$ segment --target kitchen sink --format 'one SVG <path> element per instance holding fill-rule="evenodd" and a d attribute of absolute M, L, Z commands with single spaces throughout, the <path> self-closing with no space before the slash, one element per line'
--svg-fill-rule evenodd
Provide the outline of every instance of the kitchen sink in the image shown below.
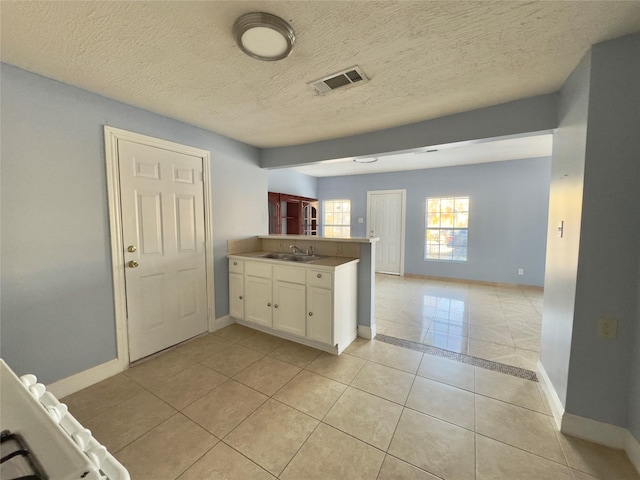
<path fill-rule="evenodd" d="M 286 253 L 269 253 L 261 256 L 264 258 L 294 262 L 300 262 L 305 263 L 320 259 L 325 257 L 314 255 L 296 254 Z"/>

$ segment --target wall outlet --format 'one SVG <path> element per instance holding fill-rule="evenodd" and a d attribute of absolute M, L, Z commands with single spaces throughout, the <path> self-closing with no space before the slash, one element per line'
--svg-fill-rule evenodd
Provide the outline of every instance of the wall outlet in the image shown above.
<path fill-rule="evenodd" d="M 524 270 L 523 268 L 519 268 L 518 270 L 518 274 L 519 276 L 523 276 L 524 274 Z"/>
<path fill-rule="evenodd" d="M 362 217 L 358 217 L 358 223 L 360 224 L 364 223 L 364 218 Z"/>
<path fill-rule="evenodd" d="M 611 318 L 602 317 L 598 319 L 598 335 L 603 338 L 614 339 L 617 337 L 617 329 L 618 323 L 617 319 Z"/>

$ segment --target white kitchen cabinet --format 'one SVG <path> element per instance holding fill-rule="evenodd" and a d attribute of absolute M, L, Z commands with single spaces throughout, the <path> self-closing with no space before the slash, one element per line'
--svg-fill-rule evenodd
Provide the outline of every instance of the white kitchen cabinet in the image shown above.
<path fill-rule="evenodd" d="M 305 317 L 306 306 L 305 303 L 305 295 L 306 287 L 304 284 L 292 283 L 281 281 L 275 281 L 273 285 L 273 329 L 294 335 L 304 337 L 306 332 Z"/>
<path fill-rule="evenodd" d="M 230 309 L 230 315 L 235 318 L 244 319 L 244 278 L 243 274 L 230 272 L 229 277 L 229 287 Z"/>
<path fill-rule="evenodd" d="M 307 305 L 306 332 L 306 337 L 310 340 L 328 344 L 332 344 L 332 321 L 333 317 L 332 312 L 332 290 L 328 289 L 309 286 L 306 293 Z"/>
<path fill-rule="evenodd" d="M 357 260 L 337 261 L 335 265 L 323 266 L 292 263 L 258 257 L 244 257 L 230 255 L 230 314 L 241 324 L 275 335 L 338 354 L 342 352 L 357 336 Z M 243 282 L 234 277 L 242 272 Z M 239 293 L 243 286 L 243 295 Z M 238 263 L 231 267 L 234 261 Z"/>
<path fill-rule="evenodd" d="M 245 280 L 244 284 L 245 290 L 245 320 L 260 325 L 271 328 L 272 326 L 272 283 L 271 279 L 256 277 L 245 275 Z"/>

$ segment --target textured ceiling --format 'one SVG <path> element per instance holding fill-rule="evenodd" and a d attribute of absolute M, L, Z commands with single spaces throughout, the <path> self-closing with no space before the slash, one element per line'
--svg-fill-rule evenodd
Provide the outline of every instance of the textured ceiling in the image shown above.
<path fill-rule="evenodd" d="M 455 1 L 264 1 L 42 2 L 1 1 L 1 57 L 3 62 L 261 147 L 284 146 L 352 135 L 419 121 L 556 91 L 592 44 L 640 30 L 640 1 L 487 1 L 477 2 Z M 292 56 L 279 62 L 261 62 L 244 55 L 233 41 L 231 29 L 236 17 L 251 11 L 267 11 L 290 21 L 298 36 Z M 319 97 L 306 83 L 357 64 L 372 81 Z"/>

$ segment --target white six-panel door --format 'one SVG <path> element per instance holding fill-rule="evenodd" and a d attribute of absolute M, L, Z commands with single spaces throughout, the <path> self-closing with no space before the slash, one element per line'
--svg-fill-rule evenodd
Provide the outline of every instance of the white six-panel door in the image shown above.
<path fill-rule="evenodd" d="M 376 272 L 390 273 L 403 275 L 404 271 L 403 265 L 404 257 L 405 217 L 405 190 L 391 190 L 389 191 L 371 191 L 367 193 L 367 228 L 370 236 L 379 238 L 376 248 Z"/>
<path fill-rule="evenodd" d="M 127 323 L 130 361 L 134 361 L 207 331 L 208 327 L 205 246 L 205 233 L 202 158 L 196 157 L 121 139 L 118 144 L 127 311 Z"/>

